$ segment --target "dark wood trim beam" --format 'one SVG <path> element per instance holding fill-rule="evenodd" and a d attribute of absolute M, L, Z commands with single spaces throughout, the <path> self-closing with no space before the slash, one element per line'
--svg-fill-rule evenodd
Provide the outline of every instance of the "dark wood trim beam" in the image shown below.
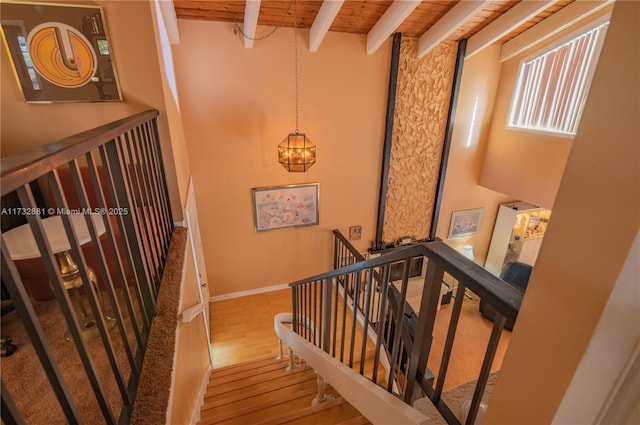
<path fill-rule="evenodd" d="M 437 223 L 442 202 L 442 198 L 448 162 L 448 158 L 450 150 L 456 110 L 458 100 L 466 49 L 467 40 L 464 39 L 459 42 L 454 72 L 452 90 L 448 113 L 447 123 L 440 165 L 437 185 L 429 235 L 429 240 L 432 241 L 436 239 Z"/>
<path fill-rule="evenodd" d="M 374 249 L 384 249 L 384 243 L 382 239 L 386 202 L 386 198 L 388 190 L 388 182 L 394 117 L 399 64 L 401 37 L 401 33 L 395 33 L 393 37 L 392 54 L 391 61 L 387 108 L 385 130 L 380 188 L 377 223 L 375 243 Z"/>

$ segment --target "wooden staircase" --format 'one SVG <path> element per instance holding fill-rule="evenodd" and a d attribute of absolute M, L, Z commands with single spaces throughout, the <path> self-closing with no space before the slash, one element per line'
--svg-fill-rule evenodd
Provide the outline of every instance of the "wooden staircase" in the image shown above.
<path fill-rule="evenodd" d="M 312 406 L 311 402 L 317 395 L 316 376 L 312 368 L 303 363 L 299 363 L 297 368 L 289 372 L 285 370 L 289 363 L 288 359 L 279 360 L 269 357 L 212 370 L 201 413 L 200 425 L 218 424 L 267 424 L 271 425 L 286 424 L 363 425 L 371 423 L 327 384 L 326 395 L 334 395 L 334 399 Z"/>

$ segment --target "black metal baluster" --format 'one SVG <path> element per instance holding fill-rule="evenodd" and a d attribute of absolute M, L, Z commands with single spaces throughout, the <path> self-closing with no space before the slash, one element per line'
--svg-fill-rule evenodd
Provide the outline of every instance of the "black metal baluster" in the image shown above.
<path fill-rule="evenodd" d="M 1 401 L 0 406 L 0 411 L 3 424 L 8 425 L 24 425 L 25 423 L 7 388 L 5 387 L 4 382 L 0 379 L 0 397 Z"/>
<path fill-rule="evenodd" d="M 437 404 L 439 402 L 444 386 L 445 380 L 454 342 L 458 323 L 462 307 L 462 303 L 464 298 L 465 286 L 461 284 L 458 284 L 454 304 L 452 311 L 446 339 L 443 351 L 442 358 L 435 389 L 433 402 Z"/>
<path fill-rule="evenodd" d="M 143 254 L 142 259 L 148 274 L 150 287 L 152 292 L 154 305 L 157 298 L 160 280 L 158 274 L 156 273 L 157 267 L 155 263 L 155 258 L 150 252 L 152 248 L 146 231 L 147 229 L 144 211 L 140 205 L 140 195 L 137 188 L 136 171 L 136 165 L 132 158 L 128 141 L 129 137 L 127 132 L 117 138 L 117 145 L 122 164 L 124 165 L 124 181 L 128 188 L 131 195 L 131 199 L 132 209 L 131 216 L 135 217 L 136 223 L 134 230 L 138 239 L 140 252 Z"/>
<path fill-rule="evenodd" d="M 407 369 L 407 388 L 404 396 L 405 402 L 409 402 L 418 376 L 422 377 L 425 376 L 426 365 L 430 352 L 433 336 L 432 337 L 437 309 L 437 305 L 440 300 L 440 292 L 444 270 L 442 266 L 434 261 L 428 261 L 427 265 L 427 269 L 424 281 L 422 298 L 420 306 L 415 338 L 410 357 L 411 360 Z"/>
<path fill-rule="evenodd" d="M 140 182 L 139 171 L 139 164 L 132 148 L 135 143 L 134 130 L 124 133 L 124 140 L 120 139 L 122 147 L 126 147 L 130 167 L 128 180 L 131 186 L 136 206 L 135 213 L 140 216 L 139 224 L 141 223 L 139 230 L 144 241 L 143 248 L 146 254 L 150 258 L 149 264 L 152 268 L 152 272 L 154 295 L 156 298 L 158 292 L 161 278 L 159 273 L 160 265 L 159 255 L 156 251 L 156 247 L 151 234 L 151 224 L 149 223 L 148 210 L 145 206 L 144 191 Z"/>
<path fill-rule="evenodd" d="M 493 326 L 481 368 L 480 373 L 474 392 L 466 422 L 466 425 L 470 425 L 474 424 L 490 372 L 490 371 L 500 339 L 502 331 L 506 321 L 505 316 L 497 312 L 495 317 Z"/>
<path fill-rule="evenodd" d="M 153 209 L 157 219 L 157 229 L 162 237 L 162 245 L 163 263 L 168 253 L 168 247 L 171 235 L 168 232 L 169 226 L 167 222 L 167 216 L 163 214 L 162 199 L 159 188 L 160 180 L 156 173 L 156 168 L 153 161 L 154 161 L 151 150 L 151 144 L 153 143 L 152 132 L 149 122 L 145 122 L 142 126 L 144 131 L 143 143 L 141 145 L 141 149 L 146 160 L 146 168 L 149 174 L 148 177 L 149 184 L 151 188 Z"/>
<path fill-rule="evenodd" d="M 399 373 L 399 365 L 401 360 L 400 353 L 400 342 L 404 324 L 404 316 L 406 295 L 408 283 L 409 267 L 412 259 L 406 259 L 403 265 L 402 280 L 400 297 L 397 301 L 396 310 L 394 320 L 396 324 L 392 343 L 393 349 L 391 355 L 390 364 L 389 379 L 387 385 L 387 390 L 391 392 L 394 383 Z M 392 309 L 389 313 L 393 315 L 394 313 Z"/>
<path fill-rule="evenodd" d="M 154 247 L 154 251 L 157 256 L 159 276 L 162 276 L 166 254 L 163 249 L 160 239 L 161 234 L 158 230 L 159 225 L 156 205 L 154 204 L 147 171 L 147 161 L 142 149 L 144 142 L 144 133 L 142 128 L 139 126 L 135 128 L 132 139 L 133 154 L 137 161 L 139 172 L 138 172 L 141 195 L 142 202 L 144 210 L 148 218 L 149 233 Z"/>
<path fill-rule="evenodd" d="M 298 327 L 298 308 L 297 304 L 298 292 L 298 288 L 297 286 L 293 286 L 291 287 L 292 291 L 292 330 L 297 333 Z"/>
<path fill-rule="evenodd" d="M 360 366 L 360 374 L 364 376 L 364 360 L 366 356 L 366 351 L 368 340 L 368 330 L 370 323 L 370 306 L 372 299 L 373 294 L 372 289 L 373 283 L 372 279 L 373 273 L 373 269 L 369 267 L 367 274 L 366 281 L 365 296 L 365 305 L 364 309 L 365 313 L 364 320 L 364 328 L 362 337 L 361 358 L 362 359 Z"/>
<path fill-rule="evenodd" d="M 361 272 L 357 271 L 355 274 L 354 293 L 352 297 L 352 316 L 351 331 L 349 359 L 349 367 L 353 369 L 354 352 L 355 348 L 356 332 L 356 327 L 359 304 L 360 282 L 361 276 Z M 364 331 L 366 334 L 366 321 Z"/>
<path fill-rule="evenodd" d="M 122 292 L 132 325 L 137 343 L 142 347 L 142 341 L 138 327 L 139 327 L 136 316 L 133 309 L 133 304 L 129 290 L 128 282 L 120 252 L 111 220 L 105 214 L 104 219 L 105 229 L 108 237 L 107 239 L 117 268 L 118 276 L 120 280 Z M 91 178 L 94 192 L 98 200 L 99 207 L 104 209 L 109 208 L 115 208 L 116 214 L 115 220 L 119 222 L 119 216 L 124 215 L 124 211 L 112 203 L 111 206 L 107 204 L 104 191 L 100 183 L 99 174 L 100 169 L 95 160 L 93 152 L 87 153 L 87 162 L 88 166 L 91 171 Z M 131 371 L 139 372 L 137 365 L 133 356 L 132 351 L 127 335 L 126 330 L 123 325 L 122 313 L 117 302 L 117 318 L 124 346 L 130 363 Z M 104 165 L 102 165 L 103 175 L 106 174 Z M 109 186 L 113 182 L 107 182 L 105 186 Z M 113 195 L 110 199 L 114 200 Z"/>
<path fill-rule="evenodd" d="M 334 251 L 333 266 L 334 271 L 335 269 L 339 268 L 339 264 L 340 248 L 340 241 L 337 235 L 334 234 L 334 246 L 333 253 Z"/>
<path fill-rule="evenodd" d="M 331 278 L 323 279 L 324 289 L 324 308 L 323 327 L 324 331 L 323 338 L 323 344 L 322 348 L 326 353 L 330 353 L 330 340 L 331 334 L 330 332 L 331 326 L 332 295 Z"/>
<path fill-rule="evenodd" d="M 333 323 L 332 346 L 332 355 L 336 358 L 337 336 L 338 309 L 339 307 L 338 303 L 339 297 L 339 277 L 331 279 L 335 282 L 335 295 L 332 301 L 333 306 L 335 307 L 332 316 Z M 344 279 L 344 275 L 340 275 L 343 277 Z"/>
<path fill-rule="evenodd" d="M 125 228 L 124 217 L 132 213 L 128 201 L 126 200 L 127 194 L 123 191 L 118 196 L 116 182 L 113 176 L 111 164 L 108 159 L 106 145 L 102 145 L 99 149 L 100 157 L 102 163 L 106 181 L 108 193 L 114 203 L 114 206 L 124 213 L 118 216 L 116 222 L 122 244 L 125 254 L 125 260 L 128 261 L 127 266 L 131 275 L 131 280 L 143 323 L 143 327 L 147 330 L 150 326 L 149 322 L 150 317 L 143 299 L 141 281 L 139 277 L 138 271 L 135 265 L 133 243 Z M 129 314 L 132 319 L 137 340 L 140 347 L 144 345 L 138 322 L 137 316 L 134 311 L 133 306 L 128 304 Z M 125 274 L 125 284 L 128 288 L 130 282 L 126 280 L 126 272 Z M 107 145 L 114 145 L 115 141 L 111 140 Z"/>
<path fill-rule="evenodd" d="M 40 252 L 56 298 L 64 316 L 70 333 L 83 365 L 88 378 L 106 422 L 110 425 L 115 423 L 115 419 L 112 413 L 96 371 L 81 334 L 79 324 L 55 260 L 48 240 L 45 236 L 44 228 L 40 217 L 36 215 L 28 215 L 27 219 Z M 21 205 L 25 207 L 35 209 L 37 206 L 29 185 L 25 185 L 17 190 Z M 69 229 L 66 236 L 70 239 L 75 238 L 75 234 L 69 235 Z M 88 276 L 82 276 L 88 286 Z M 76 251 L 75 258 L 79 258 Z"/>
<path fill-rule="evenodd" d="M 57 364 L 47 339 L 41 326 L 21 278 L 11 257 L 3 236 L 1 242 L 1 274 L 6 288 L 15 306 L 18 315 L 23 325 L 35 352 L 39 359 L 68 422 L 73 425 L 83 423 L 81 418 Z M 5 387 L 1 391 L 3 403 L 5 399 Z M 2 419 L 5 419 L 3 406 Z M 58 272 L 57 278 L 61 280 Z"/>
<path fill-rule="evenodd" d="M 143 315 L 145 334 L 150 327 L 151 320 L 155 313 L 155 300 L 151 278 L 146 257 L 142 248 L 142 242 L 138 230 L 138 221 L 132 194 L 126 181 L 127 167 L 119 144 L 114 140 L 107 143 L 102 160 L 105 165 L 105 171 L 110 173 L 114 190 L 112 196 L 117 200 L 119 207 L 126 208 L 129 214 L 120 217 L 121 235 L 126 242 L 127 249 L 136 279 L 136 289 Z"/>
<path fill-rule="evenodd" d="M 375 349 L 373 371 L 372 379 L 375 384 L 377 381 L 377 375 L 379 364 L 381 345 L 382 347 L 383 338 L 384 322 L 387 318 L 381 317 L 381 313 L 386 311 L 387 297 L 387 284 L 390 273 L 390 264 L 385 264 L 382 268 L 382 279 L 380 293 L 380 299 L 378 309 L 377 335 Z"/>
<path fill-rule="evenodd" d="M 345 275 L 345 282 L 348 286 L 343 289 L 342 306 L 342 318 L 341 331 L 340 354 L 340 361 L 343 362 L 344 360 L 344 353 L 346 332 L 344 331 L 346 330 L 347 316 L 346 318 L 347 310 L 348 291 L 347 287 L 349 287 L 352 274 L 350 273 Z"/>
<path fill-rule="evenodd" d="M 75 230 L 68 215 L 64 214 L 61 219 L 69 241 L 74 259 L 79 268 L 79 272 L 83 282 L 83 288 L 87 297 L 96 322 L 106 355 L 114 378 L 120 391 L 123 403 L 132 405 L 133 401 L 126 388 L 122 372 L 117 361 L 105 319 L 105 314 L 100 303 L 96 292 L 100 288 L 94 288 L 91 282 L 86 261 Z M 107 291 L 111 297 L 112 306 L 116 311 L 123 338 L 123 344 L 127 345 L 122 319 L 113 290 L 113 284 L 106 263 L 100 240 L 91 215 L 84 214 L 85 222 L 91 238 L 92 245 L 96 251 L 96 255 L 99 260 L 100 269 Z M 77 160 L 73 160 L 68 164 L 81 208 L 90 209 L 84 185 Z M 65 197 L 61 190 L 61 184 L 55 169 L 47 175 L 55 202 L 58 208 L 68 208 Z"/>
<path fill-rule="evenodd" d="M 313 283 L 311 281 L 308 285 L 308 295 L 307 304 L 308 302 L 307 311 L 307 324 L 309 335 L 309 341 L 313 343 L 313 339 L 315 331 L 314 332 L 312 321 L 312 301 L 313 295 L 312 286 Z"/>
<path fill-rule="evenodd" d="M 155 143 L 152 143 L 152 147 L 154 155 L 154 165 L 156 166 L 158 175 L 161 180 L 161 186 L 163 189 L 163 212 L 167 217 L 167 221 L 169 226 L 169 230 L 168 234 L 171 235 L 174 228 L 170 200 L 167 183 L 166 176 L 160 143 L 160 139 L 158 135 L 157 122 L 157 117 L 154 117 L 151 121 L 153 138 Z M 170 241 L 169 239 L 167 242 L 167 250 Z"/>
<path fill-rule="evenodd" d="M 153 247 L 153 251 L 158 265 L 158 274 L 161 278 L 164 265 L 165 254 L 160 241 L 160 231 L 158 233 L 156 216 L 157 210 L 152 200 L 147 171 L 147 161 L 145 156 L 143 155 L 141 146 L 144 142 L 144 133 L 140 125 L 132 131 L 131 146 L 133 154 L 137 161 L 138 190 L 140 191 L 140 197 L 146 217 L 150 241 Z"/>
<path fill-rule="evenodd" d="M 304 334 L 305 339 L 309 340 L 308 317 L 307 307 L 308 303 L 308 286 L 307 284 L 303 284 L 303 299 L 302 304 L 303 312 Z"/>
<path fill-rule="evenodd" d="M 320 279 L 319 304 L 320 308 L 319 313 L 320 317 L 317 323 L 318 328 L 318 336 L 316 345 L 319 347 L 322 347 L 322 341 L 324 340 L 324 336 L 323 332 L 324 328 L 324 319 L 325 303 L 324 305 L 325 281 Z"/>

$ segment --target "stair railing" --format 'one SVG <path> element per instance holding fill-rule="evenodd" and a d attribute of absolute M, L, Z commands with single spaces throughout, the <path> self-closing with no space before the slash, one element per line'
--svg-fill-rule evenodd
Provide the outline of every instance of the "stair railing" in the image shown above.
<path fill-rule="evenodd" d="M 374 383 L 378 382 L 385 355 L 389 360 L 389 368 L 386 372 L 385 389 L 410 404 L 417 398 L 426 395 L 449 424 L 460 424 L 459 420 L 441 398 L 465 291 L 468 288 L 496 309 L 497 313 L 475 389 L 466 423 L 471 425 L 476 417 L 505 320 L 515 321 L 522 299 L 522 294 L 439 240 L 400 248 L 375 258 L 364 260 L 359 254 L 337 250 L 336 258 L 350 257 L 357 260 L 334 270 L 292 283 L 292 329 L 302 338 Z M 437 378 L 427 367 L 432 345 L 435 317 L 440 301 L 442 284 L 445 271 L 459 282 Z M 412 260 L 424 258 L 425 270 L 422 297 L 417 313 L 406 302 Z M 308 318 L 316 324 L 316 331 L 312 334 L 303 324 Z M 375 333 L 374 340 L 366 336 L 371 332 Z M 367 360 L 367 352 L 374 355 Z M 324 376 L 332 384 L 331 377 Z M 366 370 L 365 363 L 371 364 Z"/>
<path fill-rule="evenodd" d="M 2 225 L 2 283 L 6 287 L 26 333 L 21 347 L 4 364 L 13 364 L 26 354 L 28 344 L 32 345 L 37 359 L 32 367 L 48 380 L 64 418 L 49 418 L 72 424 L 83 423 L 86 412 L 78 408 L 79 399 L 95 398 L 97 414 L 109 425 L 129 423 L 161 280 L 174 227 L 157 127 L 158 110 L 149 110 L 1 160 Z M 66 330 L 69 344 L 64 353 L 56 353 L 45 330 L 34 297 L 53 300 L 60 315 L 59 328 Z M 8 382 L 2 377 L 2 420 L 6 423 L 23 423 L 25 419 L 20 407 L 34 404 L 34 400 L 24 400 L 22 390 L 28 383 Z M 68 384 L 66 371 L 59 366 L 57 357 L 73 355 L 77 352 L 78 360 L 77 369 L 85 376 L 86 388 Z M 28 245 L 32 247 L 39 269 L 40 288 L 29 284 L 35 263 L 23 264 Z M 66 251 L 60 253 L 55 245 L 61 240 L 66 242 Z M 52 232 L 56 228 L 57 242 Z"/>

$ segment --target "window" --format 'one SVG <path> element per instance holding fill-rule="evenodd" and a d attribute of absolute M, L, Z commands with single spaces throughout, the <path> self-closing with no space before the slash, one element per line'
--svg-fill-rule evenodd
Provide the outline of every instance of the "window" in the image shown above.
<path fill-rule="evenodd" d="M 579 35 L 554 45 L 544 51 L 524 60 L 520 65 L 519 73 L 509 113 L 508 122 L 509 127 L 571 135 L 575 135 L 593 74 L 602 45 L 608 22 L 600 22 Z"/>

